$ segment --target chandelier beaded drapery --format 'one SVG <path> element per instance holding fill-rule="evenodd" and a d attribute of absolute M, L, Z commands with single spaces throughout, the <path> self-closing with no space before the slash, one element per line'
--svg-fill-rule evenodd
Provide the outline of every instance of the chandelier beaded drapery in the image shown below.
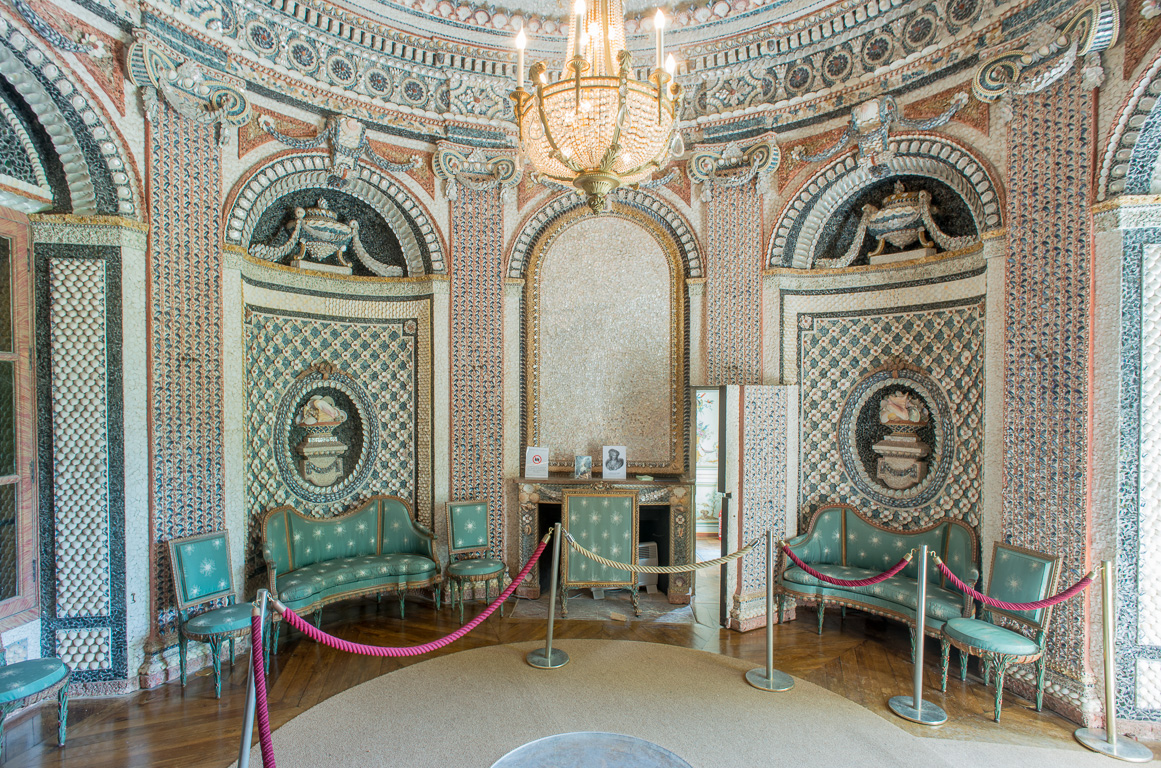
<path fill-rule="evenodd" d="M 655 18 L 656 66 L 646 82 L 631 77 L 631 55 L 626 49 L 622 2 L 618 0 L 595 0 L 587 9 L 584 0 L 577 0 L 570 26 L 564 67 L 559 81 L 549 83 L 545 62 L 536 62 L 529 71 L 535 93 L 524 91 L 524 30 L 517 35 L 518 63 L 518 88 L 512 92 L 523 153 L 538 173 L 555 181 L 573 185 L 585 193 L 589 207 L 598 214 L 606 208 L 606 196 L 619 186 L 642 182 L 683 150 L 677 124 L 683 89 L 673 81 L 674 61 L 671 55 L 662 67 L 664 17 L 659 10 Z"/>

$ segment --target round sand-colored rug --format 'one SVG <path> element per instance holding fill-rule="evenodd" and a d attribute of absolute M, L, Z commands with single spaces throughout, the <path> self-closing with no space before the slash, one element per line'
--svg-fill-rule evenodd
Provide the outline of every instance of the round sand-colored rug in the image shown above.
<path fill-rule="evenodd" d="M 973 768 L 983 765 L 1064 768 L 1108 767 L 1110 760 L 1071 744 L 1052 749 L 915 737 L 847 699 L 799 678 L 790 693 L 771 693 L 752 688 L 743 678 L 752 663 L 707 652 L 641 642 L 566 639 L 556 644 L 571 656 L 570 664 L 555 670 L 535 669 L 524 662 L 525 653 L 538 644 L 526 643 L 468 650 L 403 668 L 338 694 L 290 721 L 273 734 L 278 768 L 405 768 L 488 767 L 511 750 L 547 735 L 583 731 L 620 733 L 645 739 L 675 753 L 696 768 L 759 766 L 893 768 Z M 253 768 L 263 765 L 256 745 L 250 758 Z"/>

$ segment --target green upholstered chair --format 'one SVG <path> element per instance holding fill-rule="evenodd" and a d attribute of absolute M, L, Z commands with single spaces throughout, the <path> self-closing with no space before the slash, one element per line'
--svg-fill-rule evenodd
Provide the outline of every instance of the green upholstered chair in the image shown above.
<path fill-rule="evenodd" d="M 491 581 L 496 580 L 498 593 L 502 591 L 505 565 L 501 560 L 485 557 L 488 547 L 488 518 L 489 506 L 487 500 L 468 500 L 447 503 L 446 508 L 449 554 L 449 561 L 446 571 L 453 610 L 458 601 L 460 616 L 460 624 L 464 624 L 464 606 L 463 589 L 466 584 L 484 584 L 485 601 L 490 594 Z M 503 607 L 501 603 L 499 615 L 503 616 Z"/>
<path fill-rule="evenodd" d="M 636 493 L 612 492 L 598 493 L 583 491 L 573 492 L 565 491 L 562 515 L 562 525 L 584 548 L 607 559 L 628 564 L 637 562 L 639 529 L 638 520 L 639 511 Z M 640 616 L 637 573 L 605 565 L 573 551 L 570 546 L 562 544 L 560 588 L 561 616 L 567 616 L 567 602 L 568 590 L 574 588 L 626 588 L 630 590 L 631 602 L 636 616 Z"/>
<path fill-rule="evenodd" d="M 178 606 L 179 660 L 182 687 L 186 684 L 187 645 L 189 640 L 204 642 L 210 646 L 215 678 L 215 694 L 220 699 L 221 689 L 221 651 L 223 642 L 229 642 L 231 665 L 235 657 L 235 639 L 247 636 L 250 630 L 251 603 L 236 603 L 233 585 L 228 536 L 226 531 L 218 531 L 168 541 Z M 192 608 L 226 598 L 227 605 L 191 614 Z"/>
<path fill-rule="evenodd" d="M 65 663 L 56 658 L 43 658 L 7 664 L 5 650 L 0 646 L 0 760 L 3 760 L 3 734 L 4 722 L 10 712 L 18 708 L 28 698 L 45 691 L 57 689 L 58 705 L 58 741 L 60 746 L 64 746 L 66 740 L 67 722 L 68 687 L 71 671 Z"/>
<path fill-rule="evenodd" d="M 941 690 L 946 691 L 950 651 L 952 645 L 959 650 L 961 680 L 966 680 L 967 657 L 974 654 L 981 659 L 985 686 L 993 672 L 995 676 L 994 721 L 1000 722 L 1004 677 L 1010 666 L 1035 662 L 1037 671 L 1036 710 L 1042 710 L 1046 662 L 1044 657 L 1047 631 L 1051 617 L 1051 607 L 1031 611 L 1017 611 L 981 606 L 982 619 L 956 618 L 944 623 L 941 636 L 942 665 Z M 1010 603 L 1025 603 L 1043 600 L 1056 592 L 1059 576 L 1061 558 L 1012 545 L 996 543 L 992 559 L 987 596 Z M 1001 626 L 996 619 L 1010 626 Z"/>

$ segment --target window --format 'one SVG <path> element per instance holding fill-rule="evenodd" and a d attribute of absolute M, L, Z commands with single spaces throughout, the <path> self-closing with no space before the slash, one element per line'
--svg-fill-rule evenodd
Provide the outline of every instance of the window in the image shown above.
<path fill-rule="evenodd" d="M 15 211 L 0 207 L 0 629 L 7 629 L 35 618 L 37 603 L 36 570 L 36 540 L 33 413 L 34 389 L 31 373 L 31 319 L 29 287 L 29 228 L 27 218 Z"/>

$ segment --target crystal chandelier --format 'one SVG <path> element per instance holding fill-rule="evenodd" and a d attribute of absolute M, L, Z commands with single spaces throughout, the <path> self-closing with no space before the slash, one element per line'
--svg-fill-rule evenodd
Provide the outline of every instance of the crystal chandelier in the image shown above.
<path fill-rule="evenodd" d="M 524 90 L 524 50 L 526 39 L 522 28 L 517 35 L 518 87 L 512 93 L 523 152 L 539 174 L 556 181 L 571 184 L 585 193 L 589 207 L 598 214 L 606 208 L 606 195 L 620 186 L 641 182 L 684 151 L 676 124 L 683 91 L 673 80 L 675 63 L 671 54 L 662 68 L 664 16 L 659 9 L 655 17 L 656 66 L 646 82 L 631 77 L 631 55 L 626 49 L 622 0 L 595 0 L 587 10 L 584 0 L 577 0 L 570 23 L 565 65 L 558 81 L 549 83 L 545 62 L 534 63 L 529 72 L 535 93 Z"/>

